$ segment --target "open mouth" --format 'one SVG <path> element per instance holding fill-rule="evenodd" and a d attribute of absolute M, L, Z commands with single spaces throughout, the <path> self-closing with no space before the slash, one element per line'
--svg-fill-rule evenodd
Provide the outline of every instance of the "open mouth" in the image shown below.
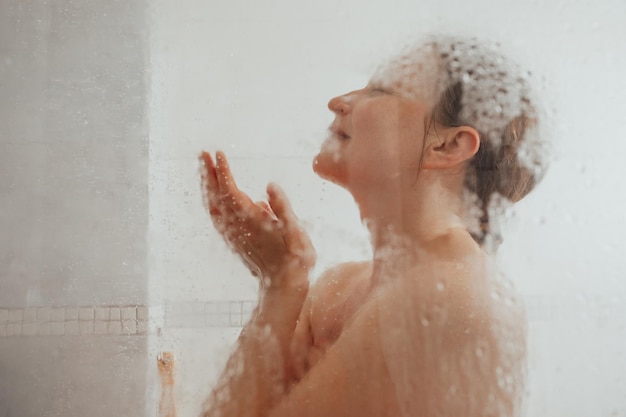
<path fill-rule="evenodd" d="M 343 131 L 344 130 L 339 130 L 337 133 L 338 137 L 342 139 L 350 139 L 350 136 Z"/>

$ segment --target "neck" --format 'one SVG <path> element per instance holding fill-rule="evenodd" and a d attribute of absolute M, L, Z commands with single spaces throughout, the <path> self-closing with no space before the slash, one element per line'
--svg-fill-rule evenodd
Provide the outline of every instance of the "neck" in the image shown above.
<path fill-rule="evenodd" d="M 407 187 L 386 188 L 375 193 L 369 192 L 365 198 L 357 198 L 362 218 L 370 233 L 374 257 L 374 271 L 380 271 L 387 265 L 394 265 L 396 269 L 401 265 L 409 265 L 422 262 L 418 259 L 427 251 L 430 257 L 441 249 L 436 243 L 442 238 L 448 236 L 454 231 L 466 229 L 463 220 L 462 184 L 455 188 L 431 178 L 424 181 L 415 180 L 414 184 Z"/>

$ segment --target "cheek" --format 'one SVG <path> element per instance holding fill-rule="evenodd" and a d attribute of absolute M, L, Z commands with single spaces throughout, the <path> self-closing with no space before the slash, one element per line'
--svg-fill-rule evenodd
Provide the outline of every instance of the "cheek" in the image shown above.
<path fill-rule="evenodd" d="M 354 113 L 353 118 L 355 129 L 355 137 L 352 145 L 351 154 L 361 162 L 373 163 L 377 165 L 389 159 L 397 158 L 399 149 L 398 142 L 400 138 L 399 123 L 398 115 L 392 104 L 385 107 L 379 106 L 363 106 L 359 111 Z"/>
<path fill-rule="evenodd" d="M 354 143 L 351 154 L 354 158 L 354 163 L 360 162 L 368 165 L 370 169 L 374 167 L 380 178 L 394 178 L 400 175 L 405 171 L 416 172 L 423 151 L 424 137 L 423 109 L 410 105 L 398 105 L 394 103 L 387 106 L 384 113 L 379 109 L 364 107 L 359 113 L 354 115 L 355 125 L 359 125 L 359 143 Z M 352 167 L 353 172 L 358 167 Z"/>

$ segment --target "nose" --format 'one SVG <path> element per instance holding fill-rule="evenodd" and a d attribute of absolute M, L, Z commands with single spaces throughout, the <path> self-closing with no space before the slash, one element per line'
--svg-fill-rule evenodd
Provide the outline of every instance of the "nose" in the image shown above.
<path fill-rule="evenodd" d="M 343 95 L 332 98 L 328 103 L 329 110 L 338 115 L 344 115 L 349 112 L 350 108 L 348 101 L 348 94 Z"/>

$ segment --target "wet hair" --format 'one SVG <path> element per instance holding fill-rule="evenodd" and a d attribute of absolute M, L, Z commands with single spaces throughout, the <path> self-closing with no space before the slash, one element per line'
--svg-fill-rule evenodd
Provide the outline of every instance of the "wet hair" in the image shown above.
<path fill-rule="evenodd" d="M 504 208 L 507 202 L 514 203 L 526 196 L 540 180 L 545 170 L 545 150 L 538 136 L 538 112 L 532 102 L 528 78 L 494 49 L 474 40 L 464 40 L 445 38 L 430 39 L 425 45 L 439 62 L 438 86 L 439 94 L 432 111 L 431 125 L 448 127 L 471 126 L 479 132 L 481 142 L 478 152 L 468 163 L 465 181 L 468 202 L 480 210 L 474 213 L 479 220 L 477 227 L 469 228 L 475 240 L 482 245 L 489 238 L 497 244 L 501 239 L 490 223 L 490 211 Z"/>

